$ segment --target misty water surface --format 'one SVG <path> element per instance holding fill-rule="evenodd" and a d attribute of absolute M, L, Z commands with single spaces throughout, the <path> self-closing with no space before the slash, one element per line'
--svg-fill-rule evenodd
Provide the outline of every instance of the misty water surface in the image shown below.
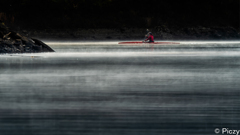
<path fill-rule="evenodd" d="M 0 133 L 4 135 L 26 134 L 41 135 L 45 134 L 66 135 L 97 135 L 129 135 L 190 134 L 215 134 L 214 129 L 226 127 L 232 129 L 239 129 L 240 77 L 240 58 L 239 48 L 240 44 L 236 43 L 197 43 L 193 44 L 190 42 L 178 45 L 148 46 L 122 46 L 115 43 L 66 43 L 62 44 L 47 42 L 57 52 L 53 53 L 23 54 L 3 54 L 0 58 Z"/>

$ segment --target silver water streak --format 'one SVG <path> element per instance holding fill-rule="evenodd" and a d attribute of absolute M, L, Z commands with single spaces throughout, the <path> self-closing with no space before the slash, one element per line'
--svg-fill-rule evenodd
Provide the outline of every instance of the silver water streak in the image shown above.
<path fill-rule="evenodd" d="M 0 133 L 4 135 L 22 134 L 31 135 L 45 135 L 47 134 L 60 135 L 158 135 L 162 134 L 166 135 L 179 134 L 184 135 L 188 134 L 191 135 L 195 134 L 200 135 L 206 134 L 213 135 L 216 128 L 229 128 L 239 130 L 240 98 L 240 94 L 239 90 L 240 86 L 240 43 L 236 41 L 232 42 L 216 42 L 212 43 L 188 42 L 183 42 L 179 45 L 147 46 L 127 46 L 119 45 L 115 42 L 108 43 L 98 42 L 93 43 L 85 42 L 48 43 L 57 52 L 53 53 L 23 54 L 5 54 L 0 56 Z"/>

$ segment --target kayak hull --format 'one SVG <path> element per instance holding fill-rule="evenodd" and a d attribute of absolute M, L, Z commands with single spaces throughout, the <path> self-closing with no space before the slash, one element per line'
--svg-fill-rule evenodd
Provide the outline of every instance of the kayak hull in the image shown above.
<path fill-rule="evenodd" d="M 159 45 L 163 45 L 170 44 L 168 45 L 173 44 L 181 44 L 178 42 L 149 42 L 151 43 L 147 42 L 136 41 L 134 42 L 120 42 L 117 44 L 130 45 L 137 45 L 150 44 Z"/>

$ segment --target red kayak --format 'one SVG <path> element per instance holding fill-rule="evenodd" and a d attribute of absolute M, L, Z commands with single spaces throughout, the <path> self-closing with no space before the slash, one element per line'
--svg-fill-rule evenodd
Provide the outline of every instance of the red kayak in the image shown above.
<path fill-rule="evenodd" d="M 145 44 L 149 44 L 160 45 L 164 45 L 168 44 L 166 45 L 173 44 L 181 44 L 178 42 L 149 42 L 151 43 L 147 42 L 136 41 L 134 42 L 120 42 L 117 44 L 123 44 L 130 45 L 134 45 L 139 44 L 137 45 Z"/>

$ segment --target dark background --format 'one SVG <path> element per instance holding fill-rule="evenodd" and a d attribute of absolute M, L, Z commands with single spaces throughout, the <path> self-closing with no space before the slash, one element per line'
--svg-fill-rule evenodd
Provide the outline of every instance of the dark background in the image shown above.
<path fill-rule="evenodd" d="M 183 0 L 179 1 L 173 0 L 137 0 L 139 1 L 133 0 L 16 0 L 0 0 L 0 18 L 8 24 L 13 26 L 16 25 L 24 27 L 36 28 L 40 29 L 45 28 L 88 28 L 114 28 L 125 27 L 138 28 L 153 27 L 161 25 L 180 27 L 193 26 L 199 26 L 199 25 L 207 27 L 216 26 L 230 26 L 238 29 L 239 23 L 239 0 L 199 0 L 195 1 Z"/>

